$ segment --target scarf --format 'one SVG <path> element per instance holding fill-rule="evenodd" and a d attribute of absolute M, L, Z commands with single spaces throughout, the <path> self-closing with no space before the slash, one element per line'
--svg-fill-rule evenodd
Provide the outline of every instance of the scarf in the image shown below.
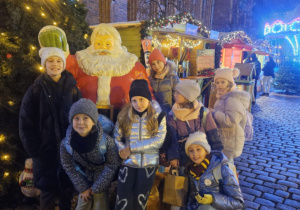
<path fill-rule="evenodd" d="M 94 125 L 91 130 L 89 134 L 85 137 L 80 136 L 73 128 L 72 130 L 70 144 L 72 148 L 76 151 L 81 154 L 83 153 L 87 153 L 91 151 L 95 148 L 97 141 L 98 134 L 96 126 Z"/>
<path fill-rule="evenodd" d="M 199 164 L 191 164 L 189 167 L 189 171 L 192 176 L 196 179 L 199 180 L 199 179 L 204 172 L 205 172 L 208 167 L 208 166 L 210 163 L 211 158 L 212 158 L 211 154 L 207 154 L 204 160 Z"/>
<path fill-rule="evenodd" d="M 176 118 L 182 121 L 185 121 L 197 119 L 199 116 L 200 108 L 204 105 L 196 100 L 193 102 L 194 108 L 190 109 L 186 108 L 181 108 L 179 104 L 175 103 L 174 104 L 172 108 L 172 110 Z"/>
<path fill-rule="evenodd" d="M 166 65 L 164 69 L 162 69 L 164 70 L 158 73 L 157 74 L 156 72 L 154 77 L 157 79 L 164 79 L 165 75 L 169 72 L 169 66 Z"/>

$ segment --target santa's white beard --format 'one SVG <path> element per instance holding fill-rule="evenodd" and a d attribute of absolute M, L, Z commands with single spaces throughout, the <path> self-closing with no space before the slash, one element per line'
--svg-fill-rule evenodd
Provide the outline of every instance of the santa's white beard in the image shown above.
<path fill-rule="evenodd" d="M 110 105 L 110 87 L 111 77 L 118 76 L 122 76 L 127 74 L 131 71 L 138 59 L 136 55 L 131 54 L 124 50 L 124 51 L 120 49 L 120 52 L 113 51 L 99 50 L 93 50 L 92 45 L 90 47 L 84 50 L 80 51 L 76 53 L 76 58 L 80 67 L 83 71 L 85 73 L 91 76 L 98 76 L 97 100 L 96 104 L 101 106 L 106 105 Z M 106 52 L 106 55 L 98 55 L 102 52 Z"/>
<path fill-rule="evenodd" d="M 90 47 L 86 49 L 78 52 L 77 51 L 76 56 L 77 60 L 80 67 L 86 74 L 93 76 L 108 76 L 112 77 L 117 76 L 122 76 L 130 72 L 133 67 L 138 60 L 137 56 L 129 53 L 125 51 L 118 52 L 101 50 L 92 50 Z M 106 55 L 99 55 L 100 52 L 106 52 Z"/>

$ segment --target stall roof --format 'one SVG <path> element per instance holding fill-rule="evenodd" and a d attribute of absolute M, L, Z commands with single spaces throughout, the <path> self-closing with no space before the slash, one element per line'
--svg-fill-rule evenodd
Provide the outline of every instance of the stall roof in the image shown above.
<path fill-rule="evenodd" d="M 126 22 L 122 22 L 106 23 L 113 26 L 117 28 L 120 28 L 133 27 L 131 26 L 136 27 L 140 27 L 141 23 L 140 21 L 130 21 Z M 100 24 L 96 24 L 98 25 L 93 25 L 89 27 L 92 29 L 93 29 Z"/>
<path fill-rule="evenodd" d="M 207 41 L 217 43 L 215 42 L 219 42 L 219 40 L 214 39 L 206 38 L 201 35 L 192 35 L 181 32 L 178 32 L 173 29 L 161 29 L 157 30 L 152 30 L 152 32 L 156 32 L 162 34 L 176 34 L 176 35 L 185 37 L 191 39 L 201 39 Z"/>

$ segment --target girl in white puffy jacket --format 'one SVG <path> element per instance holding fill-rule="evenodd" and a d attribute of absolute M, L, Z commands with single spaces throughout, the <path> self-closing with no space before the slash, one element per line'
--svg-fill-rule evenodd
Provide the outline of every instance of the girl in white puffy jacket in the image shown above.
<path fill-rule="evenodd" d="M 215 73 L 214 82 L 217 89 L 217 100 L 214 106 L 213 115 L 216 122 L 221 135 L 221 139 L 224 147 L 223 152 L 227 157 L 232 170 L 234 171 L 234 165 L 233 159 L 240 156 L 243 150 L 245 138 L 244 134 L 244 130 L 246 123 L 247 118 L 246 114 L 246 110 L 250 104 L 250 95 L 248 92 L 236 90 L 236 85 L 234 80 L 239 74 L 239 69 L 235 68 L 233 70 L 228 68 L 218 69 Z"/>
<path fill-rule="evenodd" d="M 115 209 L 131 210 L 133 209 L 137 210 L 146 208 L 147 202 L 155 176 L 155 172 L 159 161 L 159 151 L 164 141 L 166 133 L 166 120 L 164 116 L 159 124 L 158 117 L 161 111 L 159 105 L 155 105 L 155 101 L 151 101 L 151 94 L 146 80 L 134 80 L 131 85 L 129 93 L 131 103 L 124 106 L 118 116 L 114 134 L 115 142 L 118 147 L 120 156 L 123 160 L 120 169 L 118 177 L 117 197 L 115 207 Z"/>

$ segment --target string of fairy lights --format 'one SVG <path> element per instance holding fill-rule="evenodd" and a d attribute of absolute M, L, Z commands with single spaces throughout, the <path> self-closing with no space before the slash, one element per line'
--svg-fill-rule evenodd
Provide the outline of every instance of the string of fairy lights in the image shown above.
<path fill-rule="evenodd" d="M 157 36 L 153 36 L 153 40 L 152 41 L 154 45 L 163 47 L 168 48 L 175 47 L 179 47 L 180 41 L 180 37 L 178 36 L 175 38 L 169 35 L 166 35 L 166 43 L 162 44 L 157 38 Z M 192 49 L 200 45 L 202 42 L 201 40 L 197 41 L 191 40 L 183 40 L 183 46 L 184 48 L 188 48 Z"/>
<path fill-rule="evenodd" d="M 207 28 L 206 26 L 205 26 L 199 21 L 193 18 L 191 14 L 189 13 L 182 13 L 177 15 L 166 17 L 158 18 L 154 18 L 145 22 L 145 26 L 148 31 L 151 31 L 163 28 L 172 27 L 173 29 L 174 24 L 184 24 L 189 23 L 198 26 L 198 31 L 196 31 L 205 37 L 209 37 L 210 32 Z"/>
<path fill-rule="evenodd" d="M 222 46 L 226 43 L 228 43 L 232 41 L 234 39 L 238 39 L 245 42 L 246 43 L 252 45 L 252 41 L 250 37 L 248 37 L 244 31 L 238 31 L 230 33 L 229 34 L 221 38 L 220 42 Z"/>
<path fill-rule="evenodd" d="M 31 12 L 37 14 L 38 14 L 43 18 L 48 18 L 51 16 L 45 12 L 42 7 L 32 7 L 27 3 L 25 4 L 24 4 L 23 8 L 25 12 Z M 30 50 L 30 53 L 36 53 L 37 47 L 32 44 L 29 43 L 28 46 Z M 55 26 L 59 26 L 60 22 L 56 20 L 50 20 L 51 23 L 48 23 Z M 36 63 L 36 67 L 39 71 L 43 72 L 44 70 L 44 68 L 38 63 Z M 83 38 L 86 39 L 88 39 L 89 35 L 88 34 L 84 34 Z M 7 34 L 2 32 L 1 35 L 6 37 L 9 35 Z M 65 20 L 67 22 L 69 18 L 67 16 Z M 74 7 L 76 7 L 79 5 L 75 4 L 74 3 Z M 67 3 L 63 2 L 64 5 L 67 5 L 65 4 Z M 75 0 L 78 2 L 79 2 L 79 0 Z M 16 38 L 18 38 L 17 36 Z M 39 11 L 36 11 L 37 10 Z"/>

